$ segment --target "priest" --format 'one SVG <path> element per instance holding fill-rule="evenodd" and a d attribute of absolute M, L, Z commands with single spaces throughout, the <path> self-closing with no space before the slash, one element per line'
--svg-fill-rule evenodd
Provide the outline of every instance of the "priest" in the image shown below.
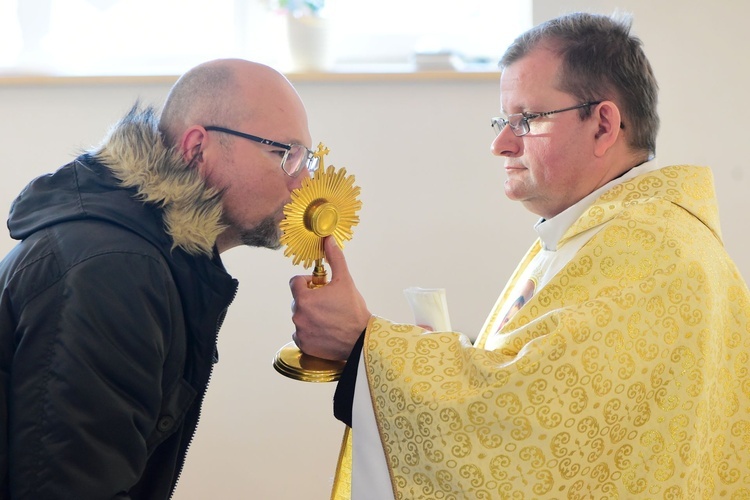
<path fill-rule="evenodd" d="M 687 165 L 660 166 L 654 153 L 658 127 L 656 79 L 639 40 L 630 33 L 630 19 L 574 12 L 546 22 L 517 37 L 500 60 L 501 114 L 491 120 L 497 134 L 491 148 L 505 169 L 504 193 L 541 218 L 535 226 L 538 237 L 505 286 L 474 345 L 463 334 L 395 323 L 371 313 L 348 271 L 343 254 L 330 238 L 325 243 L 333 278 L 326 287 L 308 289 L 309 275 L 292 278 L 294 341 L 306 354 L 348 361 L 334 397 L 334 414 L 350 427 L 339 464 L 334 497 L 362 499 L 475 498 L 747 498 L 750 494 L 750 292 L 723 246 L 710 168 Z"/>

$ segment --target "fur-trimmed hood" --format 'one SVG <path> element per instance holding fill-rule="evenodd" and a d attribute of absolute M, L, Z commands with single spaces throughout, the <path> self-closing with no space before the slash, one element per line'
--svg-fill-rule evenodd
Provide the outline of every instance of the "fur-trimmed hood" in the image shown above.
<path fill-rule="evenodd" d="M 166 232 L 171 241 L 171 248 L 179 247 L 191 255 L 212 255 L 217 236 L 224 230 L 219 192 L 207 186 L 197 170 L 183 159 L 179 152 L 165 147 L 158 129 L 158 122 L 155 110 L 150 107 L 142 109 L 137 104 L 111 130 L 100 146 L 82 155 L 73 162 L 54 173 L 33 180 L 13 203 L 8 223 L 12 238 L 22 239 L 31 233 L 52 224 L 87 217 L 106 219 L 142 232 L 140 216 L 132 211 L 132 197 L 161 209 L 163 224 L 152 236 L 162 239 L 158 232 Z"/>

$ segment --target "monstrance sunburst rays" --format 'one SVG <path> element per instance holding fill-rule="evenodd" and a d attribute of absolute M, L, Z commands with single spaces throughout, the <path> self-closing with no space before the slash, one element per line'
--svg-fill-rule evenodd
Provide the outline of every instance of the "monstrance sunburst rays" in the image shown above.
<path fill-rule="evenodd" d="M 291 193 L 292 200 L 284 209 L 285 218 L 281 223 L 282 236 L 281 243 L 286 246 L 284 256 L 292 256 L 294 266 L 301 263 L 305 268 L 309 268 L 315 262 L 324 259 L 323 238 L 330 235 L 334 237 L 339 245 L 352 238 L 352 228 L 360 221 L 357 212 L 363 204 L 357 198 L 361 189 L 354 185 L 354 175 L 347 176 L 345 167 L 337 170 L 332 165 L 326 168 L 323 162 L 323 157 L 328 151 L 321 142 L 316 153 L 321 164 L 312 177 L 304 179 L 301 187 Z"/>
<path fill-rule="evenodd" d="M 329 151 L 321 142 L 315 154 L 319 161 L 319 167 L 312 176 L 303 180 L 301 187 L 291 193 L 292 200 L 284 208 L 285 218 L 280 225 L 282 231 L 281 244 L 286 245 L 284 256 L 292 256 L 294 266 L 300 263 L 307 268 L 314 264 L 310 289 L 326 285 L 326 272 L 322 262 L 325 257 L 322 239 L 332 235 L 341 248 L 344 242 L 352 238 L 352 227 L 360 221 L 357 215 L 362 203 L 357 199 L 361 189 L 354 185 L 354 176 L 347 176 L 344 168 L 337 171 L 333 166 L 325 167 L 323 158 Z M 321 359 L 302 353 L 293 341 L 281 348 L 276 354 L 273 365 L 278 372 L 292 379 L 310 382 L 327 382 L 339 380 L 346 362 Z"/>

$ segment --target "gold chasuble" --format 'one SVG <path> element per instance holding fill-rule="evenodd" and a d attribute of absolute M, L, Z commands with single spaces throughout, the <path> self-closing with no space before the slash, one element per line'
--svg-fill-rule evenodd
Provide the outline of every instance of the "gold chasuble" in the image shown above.
<path fill-rule="evenodd" d="M 367 329 L 363 353 L 369 389 L 396 499 L 669 498 L 750 498 L 750 293 L 722 244 L 712 178 L 709 168 L 674 165 L 627 180 L 602 194 L 566 232 L 558 245 L 591 228 L 598 230 L 564 267 L 503 323 L 516 282 L 539 249 L 538 242 L 530 249 L 492 311 L 474 347 L 459 333 L 425 333 L 422 329 L 373 317 Z"/>

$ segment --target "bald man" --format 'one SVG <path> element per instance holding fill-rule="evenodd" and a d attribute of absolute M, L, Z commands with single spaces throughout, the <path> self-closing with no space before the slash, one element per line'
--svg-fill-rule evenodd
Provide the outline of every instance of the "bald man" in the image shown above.
<path fill-rule="evenodd" d="M 0 263 L 0 417 L 0 499 L 166 499 L 172 495 L 194 432 L 215 355 L 218 329 L 239 284 L 225 270 L 219 254 L 238 245 L 278 248 L 283 207 L 306 175 L 316 167 L 305 109 L 295 90 L 281 74 L 266 66 L 242 60 L 216 60 L 197 66 L 181 77 L 171 90 L 159 118 L 154 109 L 135 107 L 112 129 L 101 145 L 54 172 L 33 180 L 13 203 L 8 221 L 11 236 L 20 242 Z"/>

